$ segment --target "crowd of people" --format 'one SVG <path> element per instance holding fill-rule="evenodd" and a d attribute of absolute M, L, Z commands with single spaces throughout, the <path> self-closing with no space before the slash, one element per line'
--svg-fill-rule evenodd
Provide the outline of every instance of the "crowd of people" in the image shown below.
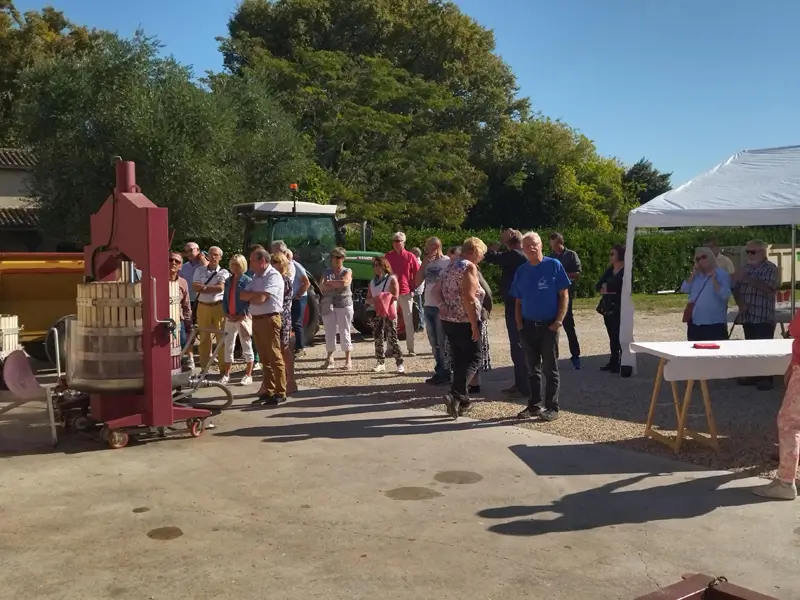
<path fill-rule="evenodd" d="M 527 406 L 517 417 L 553 420 L 559 417 L 558 337 L 562 327 L 568 338 L 573 369 L 581 370 L 580 347 L 572 312 L 573 284 L 581 275 L 580 257 L 566 246 L 562 235 L 554 232 L 549 239 L 552 256 L 544 256 L 540 235 L 508 229 L 501 234 L 501 242 L 489 246 L 475 237 L 445 252 L 440 239 L 430 237 L 423 250 L 406 248 L 405 233 L 394 233 L 391 250 L 372 261 L 374 277 L 368 284 L 366 299 L 374 336 L 376 372 L 385 372 L 387 354 L 391 354 L 398 373 L 405 373 L 404 357 L 415 357 L 415 331 L 426 330 L 433 357 L 433 373 L 425 383 L 451 387 L 445 399 L 452 418 L 466 414 L 471 407 L 470 394 L 480 393 L 481 372 L 491 369 L 488 322 L 493 306 L 492 291 L 478 267 L 483 260 L 501 266 L 500 284 L 514 374 L 513 384 L 502 392 L 511 398 L 527 399 Z M 294 357 L 303 354 L 303 317 L 311 280 L 283 241 L 274 241 L 269 251 L 258 245 L 251 247 L 248 259 L 237 253 L 229 259 L 227 269 L 222 266 L 223 250 L 214 246 L 203 252 L 195 242 L 186 243 L 183 254 L 170 254 L 172 277 L 180 282 L 183 298 L 181 341 L 184 348 L 196 332 L 200 367 L 207 369 L 212 360 L 218 360 L 222 383 L 229 383 L 237 339 L 246 365 L 240 384 L 249 386 L 260 361 L 263 379 L 254 404 L 278 405 L 294 391 Z M 323 272 L 320 282 L 320 312 L 324 328 L 326 353 L 323 369 L 337 369 L 336 350 L 343 352 L 343 370 L 353 369 L 351 328 L 354 312 L 351 269 L 345 267 L 346 249 L 337 247 L 330 252 L 330 267 Z M 614 247 L 609 269 L 597 285 L 604 297 L 598 309 L 607 321 L 612 358 L 604 370 L 619 372 L 619 300 L 624 249 Z M 406 353 L 401 350 L 398 333 L 398 317 L 402 317 L 406 332 Z M 194 343 L 187 347 L 187 360 L 194 362 Z M 415 328 L 414 310 L 421 316 Z"/>
<path fill-rule="evenodd" d="M 516 418 L 549 421 L 559 418 L 559 338 L 562 328 L 567 336 L 571 366 L 582 370 L 580 345 L 573 315 L 574 284 L 582 275 L 581 259 L 558 232 L 549 235 L 550 256 L 545 255 L 540 234 L 506 229 L 499 242 L 488 245 L 473 236 L 445 253 L 440 239 L 428 238 L 424 250 L 406 250 L 406 234 L 397 231 L 392 240 L 392 250 L 372 260 L 373 274 L 365 297 L 374 335 L 375 372 L 385 372 L 387 353 L 391 353 L 398 373 L 405 373 L 404 357 L 415 356 L 415 331 L 426 330 L 433 357 L 432 373 L 426 384 L 450 387 L 444 398 L 448 414 L 455 419 L 470 412 L 470 395 L 480 392 L 480 373 L 491 368 L 488 322 L 493 306 L 492 292 L 480 271 L 482 260 L 501 267 L 500 289 L 513 368 L 513 384 L 501 392 L 510 398 L 528 401 Z M 253 404 L 278 406 L 296 389 L 293 358 L 303 353 L 303 318 L 311 280 L 283 241 L 274 242 L 269 251 L 257 245 L 250 248 L 249 260 L 239 253 L 230 258 L 227 270 L 221 266 L 223 252 L 216 246 L 202 252 L 196 243 L 187 243 L 183 254 L 170 254 L 172 277 L 181 283 L 183 316 L 180 338 L 184 347 L 197 327 L 200 365 L 206 369 L 212 358 L 212 338 L 220 351 L 219 365 L 222 383 L 229 382 L 237 338 L 241 346 L 246 368 L 240 384 L 251 385 L 257 362 L 261 362 L 262 381 Z M 772 339 L 776 328 L 776 294 L 781 284 L 777 266 L 767 259 L 767 244 L 754 239 L 745 246 L 746 262 L 739 270 L 721 252 L 715 240 L 708 240 L 695 252 L 693 269 L 680 288 L 689 297 L 683 316 L 688 341 L 728 340 L 728 303 L 733 296 L 746 339 Z M 335 247 L 330 254 L 331 264 L 320 279 L 320 310 L 325 334 L 326 356 L 323 369 L 335 369 L 337 348 L 344 354 L 343 370 L 353 369 L 351 326 L 354 314 L 351 270 L 344 266 L 347 250 Z M 800 347 L 798 343 L 784 379 L 787 389 L 778 420 L 781 468 L 777 480 L 754 490 L 758 495 L 779 499 L 794 499 L 797 493 L 794 481 L 800 446 Z M 621 365 L 620 324 L 625 247 L 617 244 L 609 250 L 608 266 L 594 288 L 602 295 L 596 309 L 603 317 L 609 340 L 610 359 L 600 370 L 619 374 Z M 772 389 L 772 377 L 739 379 L 740 384 Z M 406 325 L 406 353 L 401 350 L 398 333 L 398 318 Z M 793 322 L 789 330 L 800 331 L 800 322 Z M 414 324 L 414 310 L 420 315 L 418 328 Z"/>

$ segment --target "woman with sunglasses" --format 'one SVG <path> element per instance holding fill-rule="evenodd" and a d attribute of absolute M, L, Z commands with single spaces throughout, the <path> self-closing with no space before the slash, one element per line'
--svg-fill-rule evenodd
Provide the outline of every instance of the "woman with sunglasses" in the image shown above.
<path fill-rule="evenodd" d="M 322 296 L 320 307 L 325 334 L 327 357 L 323 368 L 330 369 L 335 368 L 333 356 L 336 349 L 336 339 L 337 329 L 340 336 L 341 348 L 345 355 L 344 370 L 352 370 L 351 353 L 352 349 L 351 330 L 350 330 L 354 312 L 351 287 L 352 279 L 352 271 L 344 266 L 343 262 L 346 256 L 346 251 L 338 246 L 331 251 L 331 267 L 323 272 L 321 286 Z"/>
<path fill-rule="evenodd" d="M 625 245 L 614 245 L 610 251 L 609 260 L 609 266 L 596 285 L 596 291 L 600 292 L 601 298 L 596 310 L 603 317 L 610 345 L 610 361 L 600 369 L 615 374 L 620 372 L 621 357 L 620 326 L 621 298 L 624 270 Z"/>
<path fill-rule="evenodd" d="M 732 294 L 732 284 L 730 276 L 726 270 L 718 266 L 717 260 L 711 248 L 698 248 L 695 253 L 694 264 L 691 275 L 682 283 L 681 292 L 688 294 L 688 303 L 684 313 L 684 321 L 687 326 L 687 340 L 694 342 L 726 340 L 728 338 L 727 323 L 728 302 Z"/>

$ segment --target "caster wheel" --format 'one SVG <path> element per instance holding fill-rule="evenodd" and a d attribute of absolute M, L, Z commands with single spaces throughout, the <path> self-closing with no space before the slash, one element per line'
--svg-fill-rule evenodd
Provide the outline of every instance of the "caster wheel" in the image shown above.
<path fill-rule="evenodd" d="M 124 447 L 128 444 L 129 438 L 128 434 L 120 431 L 110 431 L 107 435 L 107 442 L 110 448 L 115 449 L 119 449 Z"/>
<path fill-rule="evenodd" d="M 102 441 L 107 442 L 108 442 L 109 438 L 109 430 L 107 427 L 103 427 L 100 433 L 100 437 Z"/>
<path fill-rule="evenodd" d="M 71 424 L 71 428 L 75 431 L 83 431 L 89 428 L 90 424 L 88 418 L 84 416 L 78 416 L 73 419 Z"/>
<path fill-rule="evenodd" d="M 205 427 L 205 420 L 197 418 L 187 419 L 187 426 L 191 436 L 197 438 L 202 437 Z"/>

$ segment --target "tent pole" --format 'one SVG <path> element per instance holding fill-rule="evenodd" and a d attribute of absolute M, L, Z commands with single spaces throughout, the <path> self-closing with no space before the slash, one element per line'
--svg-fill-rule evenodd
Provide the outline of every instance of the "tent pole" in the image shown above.
<path fill-rule="evenodd" d="M 795 290 L 796 286 L 796 271 L 797 255 L 796 232 L 796 225 L 792 225 L 791 238 L 792 247 L 791 270 L 791 314 L 793 319 L 796 308 Z"/>

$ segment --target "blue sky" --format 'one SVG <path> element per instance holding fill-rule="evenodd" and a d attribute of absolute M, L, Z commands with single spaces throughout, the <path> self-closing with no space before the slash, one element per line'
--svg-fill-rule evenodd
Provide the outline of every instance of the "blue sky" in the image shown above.
<path fill-rule="evenodd" d="M 457 0 L 464 11 L 495 32 L 498 51 L 516 72 L 522 94 L 531 98 L 534 108 L 549 116 L 562 119 L 594 140 L 600 152 L 632 163 L 645 155 L 660 170 L 674 172 L 673 184 L 679 184 L 743 149 L 800 144 L 800 76 L 799 1 L 789 0 Z M 53 0 L 49 2 L 15 0 L 19 10 L 38 9 L 48 4 L 64 11 L 72 21 L 129 35 L 138 27 L 159 38 L 179 61 L 193 65 L 198 73 L 222 68 L 215 37 L 226 34 L 226 22 L 238 3 L 234 0 L 138 0 L 134 2 L 111 2 L 103 0 Z"/>

